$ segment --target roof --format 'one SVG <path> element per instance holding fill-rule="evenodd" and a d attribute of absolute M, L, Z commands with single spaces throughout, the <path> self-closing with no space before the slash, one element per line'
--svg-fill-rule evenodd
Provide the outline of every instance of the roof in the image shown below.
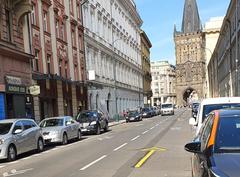
<path fill-rule="evenodd" d="M 240 97 L 220 97 L 216 98 L 213 98 L 203 99 L 201 103 L 203 105 L 210 104 L 214 104 L 229 103 L 240 103 Z"/>
<path fill-rule="evenodd" d="M 228 116 L 240 117 L 240 108 L 232 108 L 230 109 L 226 109 L 218 110 L 218 111 L 220 114 L 220 118 L 223 117 L 230 117 Z"/>
<path fill-rule="evenodd" d="M 13 123 L 20 120 L 28 120 L 35 121 L 32 119 L 23 118 L 20 118 L 16 119 L 8 119 L 0 120 L 0 123 Z"/>

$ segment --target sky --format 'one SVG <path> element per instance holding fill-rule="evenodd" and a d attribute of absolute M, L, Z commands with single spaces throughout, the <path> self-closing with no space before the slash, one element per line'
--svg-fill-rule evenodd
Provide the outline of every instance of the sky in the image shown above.
<path fill-rule="evenodd" d="M 174 23 L 176 25 L 179 32 L 181 29 L 182 20 L 184 4 L 184 0 L 135 0 L 137 7 L 141 17 L 144 22 L 142 28 L 147 34 L 153 46 L 151 49 L 151 61 L 162 60 L 168 60 L 171 64 L 175 64 L 175 46 L 173 38 Z M 203 25 L 207 21 L 212 17 L 225 16 L 228 7 L 230 3 L 230 0 L 197 0 L 200 18 Z"/>

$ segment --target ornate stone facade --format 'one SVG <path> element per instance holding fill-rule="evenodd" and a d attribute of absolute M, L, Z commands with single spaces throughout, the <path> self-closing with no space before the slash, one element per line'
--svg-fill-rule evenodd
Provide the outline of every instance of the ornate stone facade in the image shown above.
<path fill-rule="evenodd" d="M 194 99 L 198 99 L 203 97 L 203 86 L 205 78 L 205 65 L 204 50 L 202 46 L 204 46 L 204 34 L 202 33 L 200 21 L 196 1 L 194 0 L 185 0 L 185 6 L 184 10 L 182 32 L 177 32 L 175 27 L 174 35 L 176 54 L 176 82 L 177 104 L 179 106 L 186 105 L 190 103 Z"/>

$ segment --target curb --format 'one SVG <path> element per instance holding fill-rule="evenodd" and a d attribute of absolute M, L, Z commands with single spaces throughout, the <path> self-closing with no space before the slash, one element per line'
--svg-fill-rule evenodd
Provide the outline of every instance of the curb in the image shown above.
<path fill-rule="evenodd" d="M 121 120 L 117 122 L 113 122 L 109 123 L 109 127 L 112 127 L 118 125 L 123 124 L 127 121 L 123 120 Z"/>

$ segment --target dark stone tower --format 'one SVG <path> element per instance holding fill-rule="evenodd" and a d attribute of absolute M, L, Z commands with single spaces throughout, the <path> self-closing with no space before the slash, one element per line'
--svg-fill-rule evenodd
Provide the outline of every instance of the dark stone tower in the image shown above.
<path fill-rule="evenodd" d="M 174 35 L 176 58 L 176 83 L 177 101 L 177 105 L 181 106 L 182 105 L 190 104 L 194 100 L 198 99 L 203 98 L 203 92 L 205 76 L 205 67 L 204 50 L 202 47 L 204 43 L 204 36 L 202 32 L 202 28 L 197 5 L 196 0 L 185 0 L 182 24 L 182 29 L 179 33 L 174 27 Z"/>

